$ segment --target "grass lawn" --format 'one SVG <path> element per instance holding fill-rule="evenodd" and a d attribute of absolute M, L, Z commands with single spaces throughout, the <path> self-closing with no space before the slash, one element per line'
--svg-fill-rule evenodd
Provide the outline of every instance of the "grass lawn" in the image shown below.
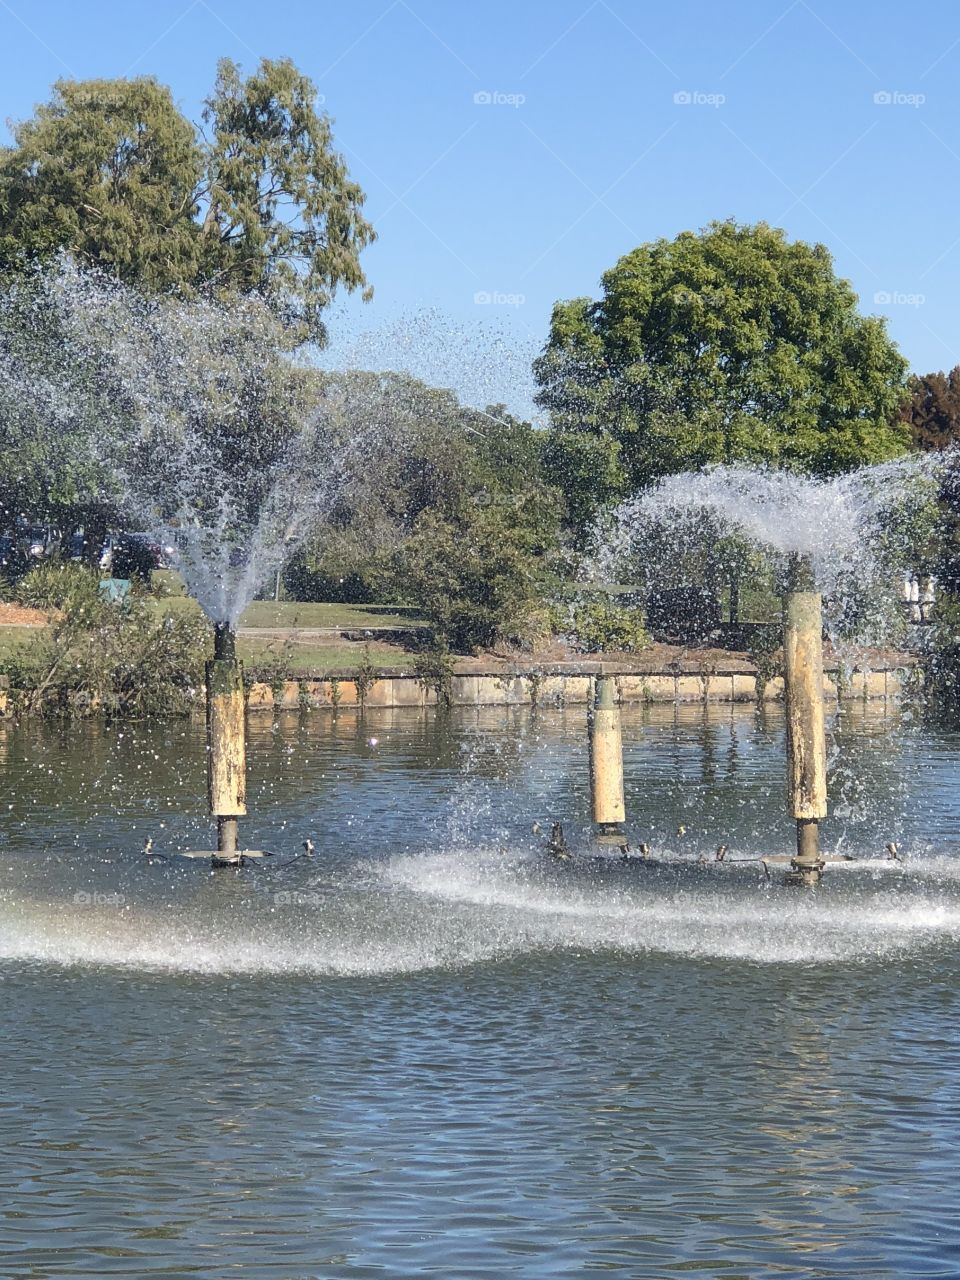
<path fill-rule="evenodd" d="M 13 626 L 0 628 L 0 661 L 10 656 L 18 650 L 28 647 L 30 643 L 38 641 L 46 632 L 44 627 Z"/>
<path fill-rule="evenodd" d="M 285 642 L 277 639 L 250 637 L 241 637 L 238 643 L 238 654 L 252 673 L 261 670 L 268 676 L 279 667 L 295 676 L 311 673 L 320 675 L 333 670 L 353 671 L 368 658 L 376 666 L 409 669 L 413 661 L 413 655 L 374 641 L 366 644 L 344 642 L 332 644 Z M 0 632 L 0 663 L 39 640 L 46 629 L 34 627 L 1 627 Z"/>
<path fill-rule="evenodd" d="M 352 644 L 339 644 L 323 645 L 298 643 L 290 645 L 249 637 L 241 637 L 238 643 L 238 654 L 250 673 L 262 672 L 267 678 L 277 668 L 293 677 L 310 674 L 321 676 L 331 671 L 341 671 L 348 674 L 356 670 L 360 664 L 368 660 L 377 667 L 394 668 L 406 670 L 412 666 L 414 655 L 373 642 L 368 645 Z"/>
<path fill-rule="evenodd" d="M 411 628 L 425 625 L 424 619 L 413 607 L 324 603 L 312 603 L 253 601 L 241 617 L 241 626 L 271 628 L 314 628 L 323 627 L 357 629 L 378 627 L 399 628 Z"/>
<path fill-rule="evenodd" d="M 412 628 L 426 625 L 424 619 L 414 608 L 406 606 L 322 603 L 277 602 L 264 600 L 252 602 L 242 615 L 240 626 L 249 628 L 292 629 L 318 628 L 361 629 L 381 627 L 394 628 Z M 193 599 L 182 592 L 182 585 L 176 575 L 168 571 L 158 571 L 152 576 L 170 590 L 171 594 L 155 601 L 155 607 L 161 612 L 197 611 L 199 607 Z"/>

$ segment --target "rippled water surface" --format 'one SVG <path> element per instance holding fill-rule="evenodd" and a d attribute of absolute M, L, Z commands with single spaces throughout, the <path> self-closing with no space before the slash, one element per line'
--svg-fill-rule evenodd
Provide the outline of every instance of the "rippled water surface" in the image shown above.
<path fill-rule="evenodd" d="M 206 844 L 202 727 L 187 723 L 147 727 L 0 727 L 0 988 L 4 1085 L 0 1113 L 0 1277 L 251 1278 L 582 1276 L 879 1277 L 960 1276 L 960 1220 L 956 1212 L 960 1130 L 960 787 L 960 738 L 857 706 L 833 722 L 831 847 L 856 856 L 811 892 L 764 879 L 758 855 L 790 851 L 791 827 L 783 813 L 782 722 L 774 710 L 692 708 L 628 710 L 623 733 L 633 838 L 651 842 L 657 868 L 588 858 L 583 711 L 468 711 L 445 720 L 409 712 L 319 713 L 251 725 L 249 844 L 274 852 L 254 871 L 212 873 L 176 853 Z M 565 866 L 548 862 L 532 825 L 559 818 L 582 857 Z M 723 841 L 729 863 L 696 868 Z M 890 838 L 905 851 L 901 865 L 883 858 Z M 164 862 L 138 856 L 148 835 Z M 292 861 L 309 835 L 318 855 Z"/>

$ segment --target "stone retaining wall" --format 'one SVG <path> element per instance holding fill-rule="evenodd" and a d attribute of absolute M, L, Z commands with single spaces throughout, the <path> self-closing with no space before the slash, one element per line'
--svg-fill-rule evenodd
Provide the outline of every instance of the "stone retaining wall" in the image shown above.
<path fill-rule="evenodd" d="M 575 672 L 508 674 L 455 674 L 451 681 L 451 705 L 503 706 L 584 704 L 589 701 L 594 675 Z M 622 703 L 750 703 L 758 701 L 756 675 L 746 671 L 707 675 L 660 673 L 617 673 L 615 678 Z M 357 684 L 352 678 L 290 680 L 277 687 L 256 682 L 248 692 L 248 709 L 254 711 L 308 707 L 356 707 L 362 703 Z M 898 699 L 903 693 L 912 671 L 908 667 L 867 672 L 853 672 L 839 687 L 835 672 L 824 676 L 824 691 L 827 699 Z M 413 675 L 392 675 L 373 680 L 364 698 L 367 707 L 426 707 L 436 705 L 436 694 L 423 688 Z M 783 680 L 778 678 L 766 682 L 763 692 L 764 701 L 783 700 Z"/>
<path fill-rule="evenodd" d="M 338 706 L 379 708 L 428 707 L 436 705 L 436 694 L 423 688 L 412 674 L 391 674 L 372 680 L 363 699 L 355 679 L 337 678 L 287 680 L 278 686 L 256 682 L 247 691 L 247 709 L 254 712 Z M 487 672 L 453 675 L 451 682 L 451 704 L 457 706 L 484 706 L 575 705 L 589 702 L 595 672 L 547 670 L 512 674 Z M 716 674 L 615 672 L 619 700 L 624 703 L 753 703 L 757 701 L 757 677 L 750 671 L 735 671 Z M 824 691 L 828 699 L 859 700 L 899 699 L 913 673 L 909 667 L 853 673 L 838 685 L 836 671 L 824 676 Z M 12 713 L 15 701 L 5 676 L 0 675 L 0 717 Z M 782 701 L 783 681 L 779 678 L 767 682 L 762 693 L 764 701 Z"/>

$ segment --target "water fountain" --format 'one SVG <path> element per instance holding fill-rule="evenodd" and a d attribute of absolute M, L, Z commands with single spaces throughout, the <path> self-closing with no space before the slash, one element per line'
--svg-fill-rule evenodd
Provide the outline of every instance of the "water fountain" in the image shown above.
<path fill-rule="evenodd" d="M 238 819 L 246 813 L 245 709 L 242 668 L 236 653 L 236 629 L 244 608 L 330 510 L 371 433 L 362 402 L 286 353 L 283 331 L 266 305 L 249 297 L 225 307 L 208 301 L 157 300 L 76 268 L 68 261 L 11 287 L 0 302 L 5 391 L 34 406 L 42 431 L 75 439 L 77 418 L 88 426 L 81 434 L 87 465 L 116 507 L 154 536 L 213 626 L 215 654 L 206 671 L 209 808 L 217 826 L 217 848 L 190 855 L 212 859 L 213 866 L 236 865 L 261 854 L 238 846 Z"/>
<path fill-rule="evenodd" d="M 786 712 L 787 808 L 796 825 L 796 852 L 786 858 L 769 857 L 768 862 L 784 861 L 800 884 L 819 884 L 827 859 L 821 851 L 819 825 L 827 815 L 827 756 L 824 711 L 823 639 L 824 621 L 838 647 L 876 641 L 879 608 L 852 626 L 851 589 L 855 584 L 858 598 L 895 597 L 895 575 L 878 550 L 881 532 L 894 523 L 905 506 L 919 505 L 932 496 L 926 486 L 938 465 L 927 456 L 873 466 L 827 481 L 764 469 L 722 466 L 702 472 L 671 476 L 653 489 L 620 505 L 603 534 L 598 561 L 600 574 L 610 580 L 624 580 L 624 566 L 646 579 L 648 588 L 654 588 L 665 565 L 649 548 L 666 544 L 651 533 L 665 534 L 671 555 L 677 553 L 677 540 L 695 549 L 709 522 L 712 535 L 738 533 L 775 559 L 783 586 L 783 675 Z"/>

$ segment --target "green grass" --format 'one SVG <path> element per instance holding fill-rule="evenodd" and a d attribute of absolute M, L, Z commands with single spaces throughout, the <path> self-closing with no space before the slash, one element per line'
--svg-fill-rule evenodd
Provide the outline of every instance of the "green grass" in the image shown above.
<path fill-rule="evenodd" d="M 39 640 L 44 634 L 46 629 L 42 627 L 12 626 L 0 627 L 0 660 L 10 656 L 20 649 L 28 647 L 31 642 Z"/>
<path fill-rule="evenodd" d="M 425 620 L 414 608 L 406 606 L 323 603 L 277 602 L 264 600 L 251 603 L 242 616 L 239 624 L 243 627 L 281 629 L 330 628 L 340 629 L 397 628 L 412 628 L 425 625 Z M 170 593 L 156 600 L 154 607 L 163 612 L 197 612 L 199 607 L 193 599 L 184 593 L 179 577 L 170 571 L 156 571 L 153 576 L 153 582 L 162 586 Z"/>
<path fill-rule="evenodd" d="M 376 627 L 411 628 L 426 625 L 423 618 L 414 608 L 401 606 L 255 601 L 245 611 L 241 618 L 241 626 L 271 628 L 315 628 L 322 627 L 356 629 Z"/>
<path fill-rule="evenodd" d="M 242 636 L 238 644 L 238 653 L 250 674 L 261 672 L 268 677 L 272 671 L 279 670 L 292 676 L 312 675 L 321 676 L 331 671 L 353 672 L 367 657 L 377 667 L 408 669 L 413 665 L 414 655 L 371 642 L 368 646 L 356 644 L 337 644 L 327 645 L 305 644 L 285 645 Z"/>
<path fill-rule="evenodd" d="M 322 674 L 332 670 L 353 671 L 365 658 L 368 651 L 370 661 L 378 666 L 407 669 L 412 665 L 414 655 L 380 644 L 341 643 L 327 644 L 287 642 L 254 637 L 240 637 L 237 652 L 252 673 L 262 669 L 266 673 L 281 667 L 295 676 L 310 673 Z M 1 627 L 0 632 L 0 664 L 42 637 L 46 628 L 26 627 Z"/>

